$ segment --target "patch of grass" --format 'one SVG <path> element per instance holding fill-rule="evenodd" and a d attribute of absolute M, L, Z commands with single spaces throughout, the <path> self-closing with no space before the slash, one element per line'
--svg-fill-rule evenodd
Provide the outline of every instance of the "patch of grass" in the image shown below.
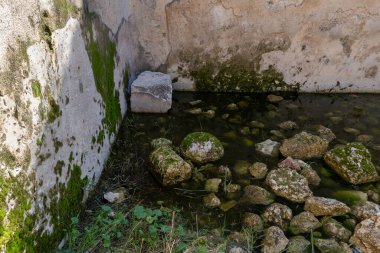
<path fill-rule="evenodd" d="M 13 167 L 15 166 L 17 161 L 15 156 L 5 147 L 0 152 L 0 161 L 4 163 L 7 167 Z"/>
<path fill-rule="evenodd" d="M 159 208 L 148 208 L 141 205 L 137 205 L 128 211 L 124 210 L 114 211 L 110 206 L 102 205 L 99 212 L 93 217 L 92 221 L 83 228 L 80 228 L 78 216 L 72 218 L 71 226 L 66 230 L 67 234 L 67 243 L 66 248 L 57 252 L 63 253 L 74 252 L 134 252 L 163 252 L 167 253 L 172 252 L 182 252 L 191 245 L 190 242 L 194 239 L 192 234 L 181 224 L 176 223 L 182 219 L 178 210 L 163 207 Z"/>

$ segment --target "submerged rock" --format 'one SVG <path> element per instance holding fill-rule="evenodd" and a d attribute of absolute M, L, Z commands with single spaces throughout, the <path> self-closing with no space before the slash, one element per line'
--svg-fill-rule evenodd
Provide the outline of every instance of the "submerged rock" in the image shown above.
<path fill-rule="evenodd" d="M 370 218 L 365 220 L 356 226 L 354 234 L 351 239 L 351 240 L 362 252 L 369 253 L 376 253 L 380 252 L 380 216 L 374 216 Z"/>
<path fill-rule="evenodd" d="M 255 145 L 256 149 L 256 151 L 264 155 L 275 157 L 277 157 L 279 154 L 279 148 L 281 144 L 278 142 L 267 139 L 266 141 L 259 143 Z"/>
<path fill-rule="evenodd" d="M 190 178 L 192 174 L 192 166 L 181 158 L 174 150 L 167 146 L 161 146 L 153 151 L 150 156 L 150 160 L 153 165 L 153 173 L 164 186 L 173 185 L 177 184 Z"/>
<path fill-rule="evenodd" d="M 368 199 L 368 197 L 366 193 L 360 191 L 352 190 L 340 190 L 342 191 L 338 191 L 334 192 L 332 196 L 338 200 L 343 202 L 348 205 L 354 205 L 362 203 L 365 203 Z"/>
<path fill-rule="evenodd" d="M 278 162 L 278 167 L 281 168 L 287 168 L 292 169 L 298 172 L 299 170 L 300 172 L 301 168 L 299 161 L 292 158 L 292 157 L 288 157 L 282 161 L 279 164 Z"/>
<path fill-rule="evenodd" d="M 299 128 L 298 124 L 296 122 L 292 121 L 286 121 L 281 123 L 277 126 L 280 128 L 284 130 L 294 130 Z"/>
<path fill-rule="evenodd" d="M 236 199 L 240 197 L 241 193 L 241 186 L 237 184 L 228 184 L 225 188 L 226 197 L 229 199 Z"/>
<path fill-rule="evenodd" d="M 212 179 L 208 179 L 205 184 L 205 190 L 209 192 L 217 193 L 219 190 L 219 185 L 221 184 L 222 180 L 223 179 L 218 178 L 214 178 Z"/>
<path fill-rule="evenodd" d="M 274 195 L 265 189 L 255 185 L 249 185 L 244 188 L 244 192 L 240 202 L 247 205 L 268 205 L 274 202 Z"/>
<path fill-rule="evenodd" d="M 256 121 L 251 121 L 249 124 L 250 126 L 254 128 L 258 128 L 262 129 L 266 127 L 265 126 L 262 122 Z"/>
<path fill-rule="evenodd" d="M 257 162 L 253 164 L 249 167 L 249 173 L 256 179 L 261 179 L 265 178 L 266 175 L 268 171 L 267 165 L 263 163 Z"/>
<path fill-rule="evenodd" d="M 367 144 L 373 141 L 374 139 L 375 138 L 371 135 L 367 135 L 363 134 L 364 135 L 360 135 L 357 137 L 357 141 L 361 143 L 367 143 Z"/>
<path fill-rule="evenodd" d="M 195 132 L 186 136 L 182 142 L 180 146 L 181 151 L 184 156 L 192 161 L 196 163 L 205 163 L 218 160 L 224 155 L 224 149 L 222 143 L 216 137 L 211 134 L 203 132 Z"/>
<path fill-rule="evenodd" d="M 263 221 L 269 224 L 278 226 L 285 230 L 287 230 L 290 221 L 293 217 L 293 215 L 292 210 L 287 206 L 282 204 L 276 203 L 274 203 L 270 205 L 270 206 L 266 208 L 262 214 Z"/>
<path fill-rule="evenodd" d="M 270 186 L 271 190 L 277 195 L 286 199 L 290 201 L 295 202 L 301 203 L 305 201 L 308 197 L 312 195 L 312 193 L 308 185 L 307 179 L 303 176 L 297 173 L 296 171 L 289 169 L 279 168 L 281 169 L 275 169 L 269 172 L 266 179 L 266 183 Z"/>
<path fill-rule="evenodd" d="M 259 215 L 252 213 L 250 213 L 246 212 L 243 217 L 243 223 L 244 227 L 251 229 L 254 231 L 262 231 L 264 228 L 264 223 L 262 219 Z"/>
<path fill-rule="evenodd" d="M 201 108 L 192 108 L 194 109 L 190 109 L 186 111 L 191 114 L 196 115 L 202 114 L 202 112 L 203 112 Z"/>
<path fill-rule="evenodd" d="M 238 204 L 238 202 L 234 200 L 230 200 L 230 201 L 225 202 L 220 205 L 219 207 L 223 212 L 227 212 Z"/>
<path fill-rule="evenodd" d="M 214 193 L 210 193 L 210 194 L 204 197 L 203 198 L 204 205 L 209 208 L 215 208 L 220 206 L 221 205 L 221 201 L 220 200 Z"/>
<path fill-rule="evenodd" d="M 296 235 L 304 233 L 310 233 L 312 229 L 313 230 L 320 228 L 322 225 L 319 221 L 311 212 L 305 211 L 301 213 L 293 217 L 293 218 L 290 223 L 289 229 L 292 233 Z"/>
<path fill-rule="evenodd" d="M 309 197 L 305 202 L 304 210 L 312 213 L 316 216 L 327 216 L 325 215 L 336 216 L 343 215 L 349 212 L 350 212 L 350 208 L 345 204 L 341 202 L 334 199 L 327 198 L 321 197 Z"/>
<path fill-rule="evenodd" d="M 272 103 L 277 103 L 281 102 L 284 98 L 281 96 L 279 96 L 271 94 L 267 96 L 267 101 L 268 101 Z"/>
<path fill-rule="evenodd" d="M 368 219 L 374 216 L 380 216 L 380 207 L 378 204 L 368 201 L 366 201 L 366 202 L 358 204 L 355 205 L 351 207 L 351 212 L 357 219 L 361 221 L 362 220 Z"/>
<path fill-rule="evenodd" d="M 289 239 L 289 243 L 287 249 L 287 253 L 308 253 L 310 252 L 311 244 L 305 237 L 301 236 L 294 236 Z"/>
<path fill-rule="evenodd" d="M 239 109 L 237 104 L 233 103 L 232 103 L 228 105 L 227 106 L 227 110 L 234 111 L 234 110 L 238 110 Z"/>
<path fill-rule="evenodd" d="M 360 131 L 358 129 L 352 128 L 344 128 L 343 130 L 347 133 L 355 135 L 360 135 Z"/>
<path fill-rule="evenodd" d="M 330 217 L 324 217 L 321 221 L 323 225 L 323 229 L 324 233 L 330 237 L 332 237 L 340 241 L 348 242 L 348 241 L 351 236 L 351 231 L 349 230 L 336 220 Z"/>
<path fill-rule="evenodd" d="M 327 164 L 339 175 L 345 180 L 350 183 L 355 184 L 361 184 L 365 183 L 378 181 L 380 178 L 374 165 L 371 160 L 371 155 L 368 149 L 363 145 L 359 143 L 351 143 L 344 146 L 337 147 L 331 150 L 325 154 L 324 159 Z"/>
<path fill-rule="evenodd" d="M 302 168 L 301 172 L 299 173 L 305 177 L 310 185 L 319 185 L 321 181 L 321 179 L 318 174 L 314 169 L 312 169 L 310 165 L 306 166 L 301 166 Z"/>
<path fill-rule="evenodd" d="M 282 230 L 278 227 L 277 226 L 273 226 L 271 227 L 270 227 L 266 230 L 264 239 L 262 243 L 262 248 L 261 252 L 264 253 L 279 253 L 283 252 L 288 244 L 289 241 Z"/>
<path fill-rule="evenodd" d="M 159 147 L 165 146 L 170 147 L 172 147 L 172 141 L 168 139 L 164 138 L 157 138 L 159 139 L 155 139 L 151 141 L 151 144 L 150 142 L 152 148 L 155 149 Z"/>
<path fill-rule="evenodd" d="M 165 113 L 171 108 L 172 102 L 172 83 L 170 75 L 157 72 L 145 71 L 139 75 L 137 79 L 132 83 L 131 88 L 131 108 L 132 112 L 157 113 Z"/>
<path fill-rule="evenodd" d="M 310 134 L 306 132 L 302 132 L 297 134 L 291 138 L 284 141 L 280 148 L 280 151 L 283 156 L 287 157 L 289 156 L 298 159 L 304 159 L 317 158 L 321 157 L 326 153 L 328 146 L 329 142 L 318 136 Z"/>
<path fill-rule="evenodd" d="M 240 160 L 238 161 L 237 161 L 233 169 L 233 171 L 236 175 L 240 177 L 243 176 L 247 176 L 249 173 L 249 169 L 251 165 L 248 161 Z"/>
<path fill-rule="evenodd" d="M 328 128 L 321 125 L 318 125 L 317 128 L 318 135 L 322 138 L 329 142 L 333 141 L 336 137 L 336 136 L 331 129 Z"/>

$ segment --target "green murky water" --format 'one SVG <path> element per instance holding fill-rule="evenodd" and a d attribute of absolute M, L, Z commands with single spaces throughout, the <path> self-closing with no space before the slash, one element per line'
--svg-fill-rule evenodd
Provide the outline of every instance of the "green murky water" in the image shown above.
<path fill-rule="evenodd" d="M 224 143 L 225 155 L 216 165 L 226 165 L 232 169 L 238 160 L 245 160 L 251 163 L 260 162 L 267 164 L 269 169 L 274 168 L 284 157 L 272 158 L 258 154 L 255 150 L 254 144 L 270 139 L 280 141 L 282 137 L 274 136 L 271 130 L 279 130 L 287 138 L 303 130 L 312 131 L 314 126 L 320 124 L 331 129 L 337 137 L 330 145 L 330 148 L 337 144 L 356 141 L 359 133 L 354 133 L 346 128 L 354 128 L 362 135 L 371 135 L 374 139 L 365 144 L 371 152 L 375 164 L 378 168 L 380 164 L 380 97 L 375 95 L 350 95 L 286 94 L 283 101 L 277 104 L 273 104 L 266 101 L 266 95 L 260 94 L 238 94 L 174 93 L 173 109 L 166 115 L 136 114 L 129 113 L 124 121 L 110 159 L 97 191 L 101 197 L 103 191 L 125 185 L 130 194 L 137 195 L 146 204 L 157 206 L 157 201 L 163 201 L 165 205 L 174 205 L 184 210 L 184 214 L 188 217 L 190 224 L 196 224 L 200 227 L 213 228 L 223 227 L 229 230 L 239 230 L 241 225 L 241 215 L 247 211 L 257 213 L 261 213 L 263 206 L 237 206 L 231 209 L 226 213 L 218 209 L 211 210 L 203 206 L 202 199 L 207 193 L 203 191 L 204 183 L 196 183 L 193 179 L 187 182 L 171 188 L 164 188 L 160 186 L 149 172 L 150 163 L 148 158 L 151 150 L 149 143 L 155 138 L 164 137 L 170 139 L 177 146 L 188 133 L 196 131 L 204 131 L 214 134 Z M 337 192 L 344 190 L 362 190 L 375 189 L 379 185 L 371 184 L 354 186 L 344 182 L 320 159 L 306 161 L 318 172 L 322 180 L 320 186 L 311 186 L 314 195 L 327 197 L 338 198 Z M 247 177 L 242 179 L 233 175 L 231 182 L 244 185 L 249 184 L 263 185 L 263 182 Z M 290 120 L 294 121 L 300 126 L 298 130 L 285 131 L 280 129 L 277 124 Z M 276 202 L 287 204 L 293 209 L 293 216 L 303 210 L 303 205 L 291 203 L 276 196 Z M 203 111 L 215 110 L 215 117 L 210 118 L 203 114 L 197 115 L 192 114 L 187 111 L 199 108 Z M 252 121 L 258 121 L 266 125 L 264 129 L 255 130 L 248 124 Z M 231 103 L 235 103 L 239 106 L 237 110 L 228 110 L 227 106 Z M 242 133 L 243 127 L 250 127 L 250 133 Z M 192 105 L 188 102 L 202 100 L 198 105 Z M 222 202 L 226 200 L 222 192 L 218 192 Z M 99 196 L 95 201 L 102 201 Z"/>

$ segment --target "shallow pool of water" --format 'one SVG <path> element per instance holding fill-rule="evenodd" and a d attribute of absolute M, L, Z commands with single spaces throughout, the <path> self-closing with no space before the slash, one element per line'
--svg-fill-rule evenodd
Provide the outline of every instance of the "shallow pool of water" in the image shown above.
<path fill-rule="evenodd" d="M 98 193 L 120 186 L 125 186 L 131 194 L 138 195 L 146 204 L 158 206 L 157 202 L 180 207 L 191 223 L 200 227 L 213 228 L 223 227 L 228 230 L 238 230 L 241 225 L 241 217 L 244 212 L 260 213 L 265 206 L 236 206 L 227 212 L 216 209 L 211 210 L 203 206 L 202 198 L 208 193 L 204 191 L 204 183 L 197 183 L 192 180 L 173 187 L 163 188 L 149 172 L 150 167 L 149 156 L 151 152 L 150 141 L 163 136 L 173 141 L 174 145 L 178 146 L 186 135 L 195 131 L 205 131 L 213 134 L 223 142 L 226 155 L 215 165 L 226 165 L 232 169 L 238 160 L 244 160 L 251 163 L 260 162 L 267 164 L 269 169 L 274 168 L 284 157 L 273 158 L 261 155 L 255 151 L 255 144 L 269 139 L 281 141 L 278 131 L 274 135 L 272 130 L 279 130 L 286 139 L 302 131 L 313 131 L 315 125 L 320 124 L 331 129 L 337 137 L 330 145 L 330 149 L 338 144 L 357 141 L 360 135 L 370 135 L 373 139 L 364 144 L 371 151 L 374 163 L 379 168 L 380 160 L 380 95 L 333 95 L 311 94 L 282 94 L 285 99 L 279 103 L 269 103 L 264 94 L 220 94 L 198 93 L 174 93 L 173 109 L 168 114 L 162 115 L 128 113 L 124 121 L 98 189 Z M 317 172 L 322 179 L 320 186 L 311 186 L 314 195 L 335 198 L 339 198 L 337 192 L 344 190 L 366 190 L 378 188 L 375 183 L 358 186 L 350 185 L 342 180 L 321 159 L 307 160 Z M 245 185 L 250 184 L 263 185 L 263 182 L 250 177 L 240 178 L 233 176 L 229 182 Z M 296 122 L 300 129 L 288 131 L 281 130 L 277 124 L 289 120 Z M 276 196 L 276 202 L 287 204 L 293 209 L 293 216 L 303 210 L 303 205 L 289 202 Z M 204 114 L 193 114 L 188 111 L 200 109 L 204 112 L 211 110 L 216 112 L 214 117 Z M 254 130 L 250 125 L 250 121 L 259 121 L 266 126 L 262 129 Z M 227 108 L 230 103 L 235 103 L 238 108 L 232 111 Z M 249 127 L 250 134 L 241 130 L 245 127 Z M 195 106 L 189 102 L 200 100 Z M 226 201 L 223 194 L 219 194 L 222 201 Z"/>

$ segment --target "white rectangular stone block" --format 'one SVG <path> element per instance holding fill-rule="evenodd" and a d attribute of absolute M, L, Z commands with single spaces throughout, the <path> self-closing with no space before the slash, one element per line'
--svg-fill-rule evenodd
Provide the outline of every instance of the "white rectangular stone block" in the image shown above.
<path fill-rule="evenodd" d="M 165 113 L 171 109 L 172 101 L 172 84 L 170 75 L 157 72 L 145 71 L 139 75 L 137 79 L 132 83 L 131 90 L 131 108 L 132 112 L 153 113 Z"/>

